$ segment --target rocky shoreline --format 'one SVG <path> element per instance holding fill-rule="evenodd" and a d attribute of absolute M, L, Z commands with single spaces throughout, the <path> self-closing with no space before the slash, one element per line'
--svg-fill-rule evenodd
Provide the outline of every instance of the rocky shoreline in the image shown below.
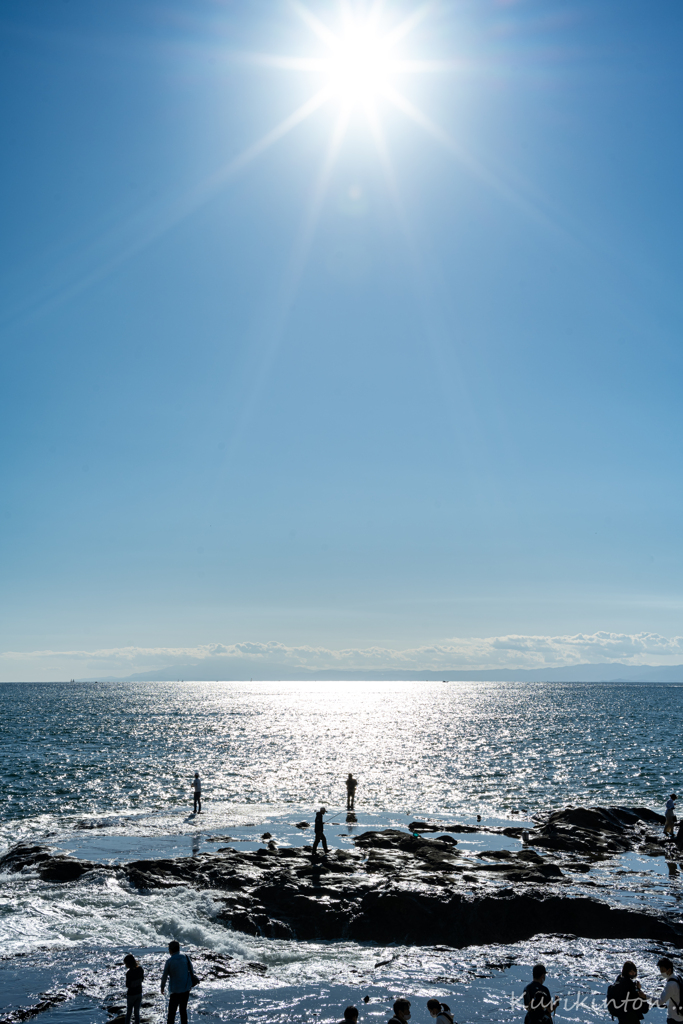
<path fill-rule="evenodd" d="M 637 910 L 613 905 L 586 892 L 592 867 L 627 852 L 678 858 L 678 850 L 662 838 L 663 817 L 648 808 L 596 808 L 570 807 L 537 821 L 535 829 L 514 826 L 500 829 L 425 821 L 410 823 L 408 831 L 393 829 L 366 832 L 354 838 L 354 849 L 331 850 L 327 858 L 312 859 L 310 848 L 280 847 L 267 835 L 262 848 L 250 853 L 229 847 L 191 857 L 134 861 L 112 867 L 53 853 L 43 845 L 18 845 L 0 859 L 0 871 L 35 871 L 47 883 L 72 883 L 92 871 L 115 873 L 142 894 L 183 885 L 210 892 L 222 906 L 218 918 L 232 929 L 253 935 L 296 940 L 326 939 L 459 947 L 496 942 L 512 943 L 543 933 L 565 933 L 591 938 L 648 938 L 683 946 L 683 921 L 678 913 Z M 473 856 L 459 853 L 456 835 L 466 832 L 500 834 L 523 840 L 521 850 L 484 850 Z"/>
<path fill-rule="evenodd" d="M 193 966 L 203 981 L 230 979 L 240 975 L 247 977 L 254 974 L 263 975 L 267 969 L 263 963 L 240 960 L 225 954 L 219 954 L 209 950 L 192 949 Z M 40 1000 L 32 1005 L 12 1010 L 5 1015 L 0 1008 L 0 1024 L 20 1024 L 77 997 L 89 987 L 80 981 L 55 991 L 41 993 Z M 117 962 L 104 967 L 106 996 L 102 1000 L 102 1008 L 108 1016 L 107 1024 L 125 1024 L 126 998 L 125 990 L 121 989 L 121 964 Z M 143 998 L 141 1019 L 144 1024 L 158 1016 L 162 1004 L 158 994 L 147 991 Z M 0 957 L 0 961 L 12 957 Z"/>

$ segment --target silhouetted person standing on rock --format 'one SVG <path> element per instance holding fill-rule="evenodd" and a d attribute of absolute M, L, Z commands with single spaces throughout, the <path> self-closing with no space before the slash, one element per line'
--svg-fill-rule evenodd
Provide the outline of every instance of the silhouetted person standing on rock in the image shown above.
<path fill-rule="evenodd" d="M 683 1001 L 683 986 L 679 977 L 675 975 L 672 961 L 667 957 L 663 957 L 658 960 L 657 965 L 665 983 L 664 988 L 657 1002 L 658 1007 L 667 1006 L 667 1024 L 679 1024 L 683 1019 L 683 1014 L 680 1009 Z"/>
<path fill-rule="evenodd" d="M 349 772 L 346 782 L 347 796 L 347 810 L 354 810 L 355 798 L 355 794 L 357 786 L 357 781 L 353 776 L 351 772 Z"/>
<path fill-rule="evenodd" d="M 648 999 L 637 980 L 637 967 L 632 961 L 625 961 L 620 974 L 613 985 L 608 988 L 608 995 L 607 1008 L 611 1015 L 617 1018 L 619 1024 L 639 1024 L 649 1008 Z"/>
<path fill-rule="evenodd" d="M 161 981 L 161 992 L 164 993 L 167 979 L 169 983 L 169 998 L 167 1024 L 175 1024 L 176 1011 L 180 1011 L 180 1024 L 188 1024 L 187 1005 L 192 986 L 192 967 L 190 959 L 187 955 L 181 955 L 179 942 L 174 940 L 169 943 L 168 948 L 170 956 L 165 965 Z"/>
<path fill-rule="evenodd" d="M 195 772 L 193 783 L 194 799 L 194 804 L 193 813 L 201 813 L 201 781 L 198 772 Z"/>
<path fill-rule="evenodd" d="M 352 1006 L 345 1007 L 343 1019 L 339 1024 L 358 1024 L 359 1012 L 357 1007 Z"/>
<path fill-rule="evenodd" d="M 388 1023 L 389 1024 L 407 1024 L 411 1016 L 410 1010 L 411 1002 L 404 998 L 398 998 L 393 1005 L 394 1015 Z"/>
<path fill-rule="evenodd" d="M 453 1016 L 448 1005 L 437 999 L 433 998 L 428 1000 L 427 1004 L 427 1008 L 431 1016 L 436 1019 L 436 1024 L 455 1024 Z"/>
<path fill-rule="evenodd" d="M 677 798 L 676 794 L 671 794 L 666 803 L 665 820 L 664 833 L 666 836 L 673 837 L 675 818 L 675 802 Z"/>
<path fill-rule="evenodd" d="M 327 857 L 328 849 L 327 842 L 324 833 L 324 816 L 326 812 L 326 808 L 323 805 L 317 813 L 316 812 L 314 824 L 315 836 L 312 853 L 315 857 L 318 844 L 322 843 L 324 853 Z"/>
<path fill-rule="evenodd" d="M 134 1017 L 135 1024 L 140 1024 L 140 1012 L 142 997 L 142 985 L 144 978 L 144 970 L 132 954 L 127 954 L 124 958 L 123 962 L 127 969 L 125 980 L 127 992 L 127 1003 L 125 1019 L 125 1024 L 131 1024 L 131 1017 Z"/>
<path fill-rule="evenodd" d="M 546 971 L 543 964 L 537 964 L 533 967 L 532 974 L 533 980 L 524 990 L 523 996 L 524 1004 L 527 1009 L 525 1024 L 552 1024 L 552 1014 L 559 1003 L 559 997 L 553 1002 L 548 989 L 545 985 Z"/>

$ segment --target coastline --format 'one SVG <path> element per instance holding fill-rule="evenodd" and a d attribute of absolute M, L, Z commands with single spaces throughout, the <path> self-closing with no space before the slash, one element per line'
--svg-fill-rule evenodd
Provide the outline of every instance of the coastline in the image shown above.
<path fill-rule="evenodd" d="M 646 870 L 666 856 L 678 871 L 679 852 L 662 849 L 658 814 L 621 808 L 612 812 L 573 808 L 538 821 L 518 823 L 408 822 L 413 827 L 363 829 L 363 818 L 335 836 L 328 863 L 311 861 L 307 830 L 295 830 L 300 846 L 286 844 L 287 830 L 297 829 L 291 814 L 280 831 L 271 817 L 263 840 L 253 834 L 262 824 L 243 823 L 240 831 L 254 841 L 222 846 L 226 835 L 211 836 L 194 855 L 104 861 L 105 842 L 108 825 L 76 830 L 79 847 L 99 850 L 100 862 L 71 856 L 58 844 L 16 846 L 0 863 L 5 882 L 29 882 L 78 899 L 89 888 L 117 886 L 141 907 L 147 902 L 204 901 L 215 931 L 225 933 L 224 949 L 210 949 L 212 940 L 175 923 L 203 981 L 192 997 L 198 1011 L 242 1020 L 245 1001 L 262 1006 L 283 1003 L 282 988 L 291 988 L 289 1003 L 311 1008 L 331 987 L 303 977 L 299 966 L 309 957 L 328 962 L 329 973 L 354 983 L 333 986 L 339 999 L 360 1000 L 360 985 L 368 990 L 367 1016 L 379 1015 L 408 984 L 456 1003 L 483 999 L 482 991 L 495 990 L 499 1014 L 519 1015 L 517 982 L 532 951 L 547 958 L 549 939 L 560 960 L 618 962 L 620 949 L 640 950 L 643 957 L 676 953 L 683 944 L 683 923 L 670 887 L 680 884 L 668 873 Z M 14 996 L 2 1020 L 14 1024 L 35 1015 L 47 1024 L 101 1019 L 104 1011 L 113 1023 L 120 1007 L 120 959 L 129 947 L 98 948 L 79 942 L 71 950 L 56 945 L 43 952 L 18 954 L 0 962 L 2 990 L 13 969 L 24 978 L 14 984 Z M 592 992 L 593 1010 L 585 1009 L 586 979 L 579 975 L 575 997 L 585 1020 L 603 1011 L 599 988 Z M 61 967 L 62 984 L 45 985 L 40 956 Z M 142 1019 L 155 1020 L 164 1010 L 159 994 L 149 991 Z M 135 946 L 135 954 L 157 965 L 165 953 L 162 945 Z M 297 962 L 297 985 L 287 987 L 281 964 Z M 644 863 L 639 873 L 623 866 L 635 857 Z M 40 977 L 42 999 L 30 1000 Z M 401 988 L 391 979 L 398 971 Z"/>

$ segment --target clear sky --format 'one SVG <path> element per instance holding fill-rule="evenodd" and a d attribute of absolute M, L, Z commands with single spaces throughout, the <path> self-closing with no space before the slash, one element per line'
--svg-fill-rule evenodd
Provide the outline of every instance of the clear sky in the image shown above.
<path fill-rule="evenodd" d="M 667 639 L 682 634 L 681 435 L 683 8 L 679 0 L 449 0 L 432 4 L 386 0 L 373 24 L 371 4 L 344 5 L 314 0 L 304 6 L 271 0 L 4 0 L 0 14 L 0 101 L 3 127 L 0 338 L 1 342 L 0 642 L 2 679 L 63 677 L 90 673 L 93 664 L 30 654 L 128 648 L 162 651 L 146 667 L 175 663 L 167 650 L 266 642 L 294 648 L 409 650 L 470 638 L 656 634 Z M 468 665 L 493 664 L 482 651 Z"/>

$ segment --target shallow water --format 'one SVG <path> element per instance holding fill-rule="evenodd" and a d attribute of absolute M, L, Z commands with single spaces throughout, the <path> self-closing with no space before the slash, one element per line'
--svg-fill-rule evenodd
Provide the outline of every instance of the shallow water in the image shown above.
<path fill-rule="evenodd" d="M 380 1024 L 390 1017 L 392 1000 L 406 994 L 412 1003 L 412 1019 L 418 1024 L 431 1024 L 425 1000 L 436 995 L 449 1004 L 460 1024 L 523 1019 L 519 997 L 530 976 L 530 965 L 541 960 L 547 965 L 549 988 L 562 999 L 557 1021 L 605 1021 L 605 989 L 627 956 L 646 966 L 641 979 L 648 994 L 660 991 L 655 961 L 664 950 L 652 943 L 637 940 L 626 945 L 560 936 L 540 936 L 529 942 L 454 950 L 443 947 L 422 948 L 361 946 L 345 943 L 306 943 L 291 951 L 291 943 L 250 940 L 250 953 L 262 953 L 269 970 L 262 976 L 247 973 L 229 981 L 202 983 L 191 995 L 191 1017 L 206 1016 L 228 1021 L 338 1021 L 345 1006 L 353 1003 L 361 1008 L 361 1022 Z M 92 950 L 38 952 L 22 961 L 0 961 L 0 983 L 6 996 L 5 1008 L 31 1004 L 31 992 L 81 983 L 85 989 L 38 1019 L 56 1024 L 88 1024 L 104 1020 L 106 1002 L 121 1002 L 123 972 L 120 962 L 128 947 L 123 946 L 106 951 Z M 146 997 L 152 1005 L 143 1011 L 143 1019 L 159 1020 L 165 1005 L 156 988 L 166 953 L 160 946 L 135 950 L 147 971 Z"/>
<path fill-rule="evenodd" d="M 311 837 L 294 826 L 323 801 L 332 811 L 345 803 L 344 778 L 351 769 L 359 780 L 356 827 L 339 814 L 327 833 L 332 845 L 344 846 L 364 828 L 405 827 L 409 821 L 435 815 L 442 822 L 521 822 L 531 814 L 572 803 L 661 805 L 677 781 L 682 688 L 676 685 L 459 683 L 289 683 L 0 684 L 0 776 L 6 799 L 0 811 L 0 846 L 30 837 L 103 864 L 149 856 L 185 856 L 226 845 L 253 850 L 267 830 L 282 844 L 304 845 Z M 195 1012 L 232 1020 L 338 1020 L 346 1002 L 372 995 L 364 1014 L 370 1024 L 388 1019 L 389 1001 L 399 994 L 446 996 L 460 1021 L 522 1019 L 509 994 L 520 991 L 532 962 L 542 956 L 552 965 L 552 991 L 594 988 L 600 994 L 597 1009 L 564 1007 L 557 1019 L 588 1020 L 604 1016 L 604 984 L 627 955 L 653 966 L 658 946 L 546 936 L 512 946 L 469 949 L 379 947 L 349 943 L 295 943 L 255 938 L 231 932 L 217 921 L 213 896 L 183 888 L 143 896 L 106 872 L 94 872 L 75 883 L 54 886 L 26 873 L 3 877 L 0 892 L 0 941 L 4 954 L 25 953 L 21 959 L 0 960 L 0 1005 L 30 1005 L 40 992 L 69 985 L 79 975 L 87 987 L 38 1019 L 68 1024 L 106 1019 L 101 1001 L 120 984 L 120 958 L 128 949 L 145 956 L 154 978 L 169 939 L 265 964 L 268 972 L 200 986 L 193 997 Z M 647 901 L 671 908 L 681 901 L 681 882 L 662 859 L 630 854 L 616 865 L 592 868 L 590 877 L 603 897 L 631 906 Z M 498 836 L 458 835 L 459 849 L 473 856 L 482 849 L 517 848 L 519 842 Z M 203 815 L 191 815 L 190 783 L 195 769 L 203 775 Z M 431 1022 L 422 1004 L 412 1020 Z M 149 1017 L 156 1020 L 162 1004 L 158 999 Z"/>

